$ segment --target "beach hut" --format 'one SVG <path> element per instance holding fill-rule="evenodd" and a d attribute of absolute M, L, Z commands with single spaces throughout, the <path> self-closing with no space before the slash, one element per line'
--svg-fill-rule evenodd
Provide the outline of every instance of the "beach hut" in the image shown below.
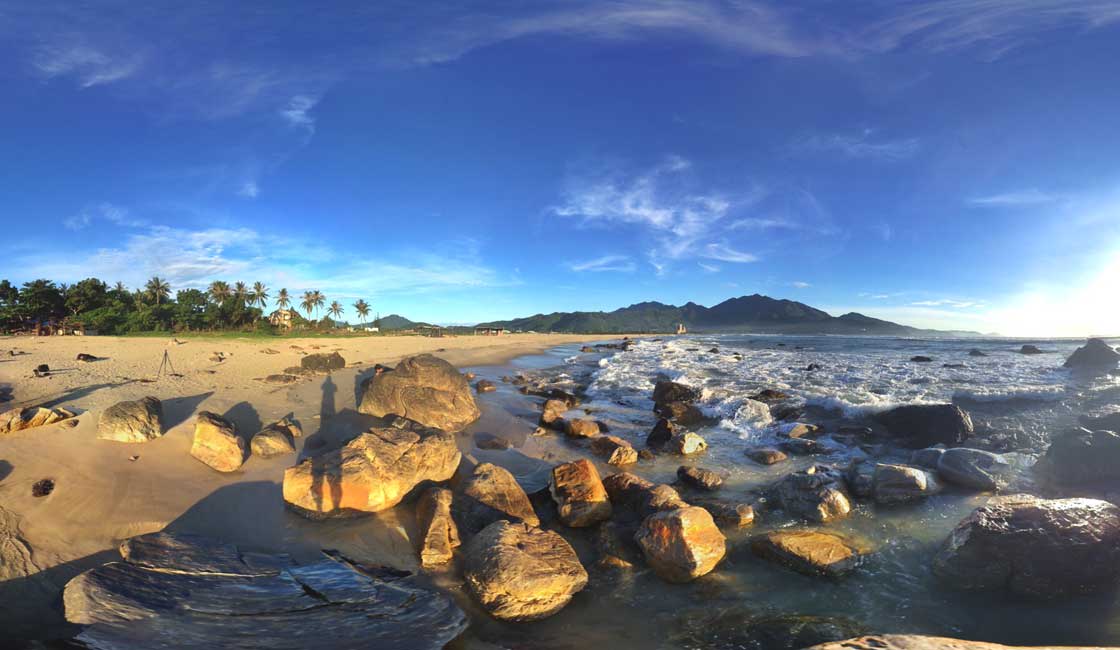
<path fill-rule="evenodd" d="M 502 328 L 492 327 L 480 327 L 482 326 L 474 328 L 474 334 L 477 336 L 499 336 L 506 332 Z"/>
<path fill-rule="evenodd" d="M 416 332 L 421 336 L 435 338 L 439 338 L 443 337 L 443 330 L 440 326 L 426 325 L 421 325 L 416 327 Z"/>

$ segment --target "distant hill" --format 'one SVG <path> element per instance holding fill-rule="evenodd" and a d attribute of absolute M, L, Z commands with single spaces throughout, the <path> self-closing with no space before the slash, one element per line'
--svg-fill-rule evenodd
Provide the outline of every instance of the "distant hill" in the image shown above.
<path fill-rule="evenodd" d="M 524 331 L 579 333 L 672 333 L 682 322 L 691 332 L 725 332 L 746 331 L 763 333 L 876 335 L 883 336 L 977 336 L 976 332 L 926 330 L 877 319 L 853 312 L 837 317 L 799 302 L 755 294 L 730 299 L 709 308 L 690 302 L 682 306 L 667 305 L 659 302 L 642 302 L 610 312 L 560 312 L 479 324 L 489 326 Z"/>
<path fill-rule="evenodd" d="M 382 330 L 392 330 L 411 329 L 422 323 L 415 322 L 396 314 L 391 315 L 380 318 L 380 326 Z"/>

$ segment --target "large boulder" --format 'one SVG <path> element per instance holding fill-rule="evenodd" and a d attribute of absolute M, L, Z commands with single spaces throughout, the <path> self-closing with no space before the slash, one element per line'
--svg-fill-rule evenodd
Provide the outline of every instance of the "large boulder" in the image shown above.
<path fill-rule="evenodd" d="M 461 430 L 481 416 L 468 382 L 449 362 L 426 354 L 403 359 L 394 369 L 368 379 L 364 384 L 358 410 L 362 413 L 379 417 L 393 414 L 407 418 L 427 426 L 453 432 Z"/>
<path fill-rule="evenodd" d="M 1051 444 L 1043 457 L 1035 467 L 1035 471 L 1057 483 L 1066 484 L 1080 484 L 1120 478 L 1120 434 L 1105 430 L 1092 431 L 1082 428 L 1073 428 L 1052 438 Z"/>
<path fill-rule="evenodd" d="M 726 539 L 716 525 L 710 513 L 702 508 L 695 505 L 656 513 L 649 516 L 643 521 L 635 537 L 648 563 L 657 575 L 670 582 L 679 583 L 687 582 L 711 572 L 726 553 Z"/>
<path fill-rule="evenodd" d="M 611 503 L 595 466 L 585 458 L 575 461 L 558 465 L 552 469 L 549 489 L 561 520 L 568 527 L 587 527 L 610 518 L 612 511 Z"/>
<path fill-rule="evenodd" d="M 1006 487 L 1011 478 L 1013 467 L 999 455 L 982 450 L 967 448 L 950 448 L 940 455 L 937 465 L 938 476 L 945 482 L 962 487 L 983 491 L 996 491 Z"/>
<path fill-rule="evenodd" d="M 101 439 L 130 443 L 142 443 L 163 436 L 163 415 L 161 401 L 151 396 L 139 400 L 120 402 L 103 411 L 99 419 L 97 437 Z"/>
<path fill-rule="evenodd" d="M 302 436 L 302 431 L 298 425 L 285 418 L 267 426 L 252 437 L 250 444 L 250 448 L 252 455 L 262 458 L 268 458 L 280 455 L 284 455 L 295 452 L 294 438 Z"/>
<path fill-rule="evenodd" d="M 439 482 L 446 481 L 454 475 L 461 458 L 454 435 L 437 429 L 422 429 L 416 430 L 375 427 L 353 439 L 340 449 L 328 451 L 305 459 L 297 465 L 286 470 L 283 482 L 283 495 L 286 502 L 298 512 L 313 518 L 382 511 L 398 504 L 418 485 L 426 481 Z"/>
<path fill-rule="evenodd" d="M 609 465 L 619 466 L 632 464 L 638 462 L 638 453 L 628 441 L 613 435 L 603 435 L 592 439 L 591 448 L 595 454 L 605 458 Z"/>
<path fill-rule="evenodd" d="M 939 404 L 937 405 L 910 405 L 898 407 L 878 414 L 875 418 L 884 425 L 892 437 L 901 444 L 914 448 L 931 447 L 939 443 L 951 446 L 960 445 L 973 434 L 973 424 L 968 413 L 959 407 L 951 404 Z"/>
<path fill-rule="evenodd" d="M 774 498 L 779 506 L 789 514 L 820 523 L 824 523 L 844 518 L 851 512 L 851 505 L 843 474 L 834 468 L 821 465 L 816 465 L 803 470 L 789 474 L 776 485 L 773 491 Z"/>
<path fill-rule="evenodd" d="M 659 448 L 669 443 L 676 431 L 676 427 L 669 419 L 662 417 L 658 421 L 648 435 L 646 439 L 646 444 L 648 447 Z"/>
<path fill-rule="evenodd" d="M 0 434 L 10 433 L 26 429 L 52 424 L 75 417 L 73 412 L 62 408 L 29 407 L 21 409 L 13 409 L 0 414 Z"/>
<path fill-rule="evenodd" d="M 877 464 L 874 469 L 872 493 L 876 502 L 883 505 L 893 505 L 918 501 L 941 491 L 941 484 L 932 473 L 919 468 L 893 464 Z"/>
<path fill-rule="evenodd" d="M 696 401 L 700 396 L 699 391 L 695 389 L 680 383 L 669 381 L 658 381 L 655 385 L 652 397 L 653 402 L 657 405 L 679 402 L 688 403 Z"/>
<path fill-rule="evenodd" d="M 815 530 L 779 530 L 756 536 L 751 541 L 750 546 L 753 554 L 807 575 L 818 575 L 833 578 L 841 577 L 858 567 L 862 558 L 860 550 L 844 538 L 833 533 Z"/>
<path fill-rule="evenodd" d="M 464 550 L 464 577 L 469 590 L 486 610 L 495 618 L 506 621 L 533 621 L 551 616 L 566 606 L 574 595 L 587 585 L 588 575 L 571 546 L 558 533 L 542 530 L 526 524 L 498 521 L 488 526 L 468 542 Z"/>
<path fill-rule="evenodd" d="M 657 512 L 682 508 L 688 505 L 672 487 L 664 484 L 655 484 L 643 478 L 628 472 L 620 472 L 606 477 L 603 482 L 614 509 L 623 509 L 643 518 Z"/>
<path fill-rule="evenodd" d="M 1016 646 L 1007 646 L 998 644 L 941 637 L 914 635 L 893 635 L 889 634 L 858 637 L 840 641 L 823 643 L 803 650 L 1030 650 L 1030 647 Z M 1081 646 L 1063 646 L 1061 650 L 1108 650 L 1104 648 L 1092 648 Z M 1059 650 L 1055 648 L 1032 647 L 1036 650 Z"/>
<path fill-rule="evenodd" d="M 719 489 L 723 484 L 723 476 L 712 470 L 695 466 L 682 466 L 678 467 L 677 474 L 678 479 L 683 483 L 692 487 L 703 490 L 712 491 Z"/>
<path fill-rule="evenodd" d="M 468 533 L 475 533 L 497 521 L 523 522 L 533 526 L 540 526 L 540 521 L 525 491 L 509 471 L 499 466 L 488 463 L 481 463 L 475 467 L 471 475 L 464 480 L 454 501 L 453 508 L 456 519 L 461 527 Z"/>
<path fill-rule="evenodd" d="M 287 556 L 258 553 L 199 536 L 163 532 L 126 540 L 119 548 L 124 561 L 111 562 L 81 573 L 66 585 L 63 597 L 67 621 L 82 626 L 76 639 L 81 647 L 102 650 L 132 648 L 173 648 L 185 650 L 211 650 L 215 648 L 396 648 L 412 650 L 438 650 L 460 635 L 468 626 L 466 615 L 449 598 L 412 577 L 373 577 L 343 557 L 322 559 L 311 564 L 297 565 Z"/>
<path fill-rule="evenodd" d="M 451 507 L 453 500 L 453 493 L 446 488 L 432 487 L 423 492 L 417 503 L 416 516 L 421 535 L 419 554 L 422 567 L 428 567 L 445 564 L 453 559 L 453 550 L 460 545 L 458 529 L 451 515 Z"/>
<path fill-rule="evenodd" d="M 241 467 L 246 457 L 246 446 L 244 441 L 236 432 L 233 424 L 214 413 L 203 411 L 197 415 L 192 446 L 190 452 L 192 456 L 216 470 L 223 472 L 234 472 Z"/>
<path fill-rule="evenodd" d="M 581 418 L 577 418 L 566 421 L 565 431 L 568 436 L 579 438 L 593 438 L 599 435 L 600 431 L 600 426 L 596 421 L 589 419 Z"/>
<path fill-rule="evenodd" d="M 656 413 L 660 416 L 683 426 L 695 426 L 701 424 L 705 419 L 703 414 L 698 407 L 691 403 L 676 401 L 657 405 L 655 408 Z"/>
<path fill-rule="evenodd" d="M 345 368 L 346 363 L 344 358 L 336 351 L 329 353 L 315 353 L 309 354 L 301 358 L 301 369 L 306 372 L 321 373 L 328 373 L 332 371 Z"/>
<path fill-rule="evenodd" d="M 1090 338 L 1085 345 L 1076 349 L 1065 362 L 1063 367 L 1077 370 L 1098 371 L 1104 371 L 1115 369 L 1120 361 L 1120 352 L 1118 352 L 1101 339 L 1097 338 Z"/>
<path fill-rule="evenodd" d="M 550 428 L 559 429 L 564 429 L 564 421 L 563 416 L 570 408 L 567 402 L 562 399 L 549 399 L 545 401 L 540 419 L 540 425 Z"/>
<path fill-rule="evenodd" d="M 1015 595 L 1044 599 L 1059 598 L 1115 587 L 1120 577 L 1120 508 L 1105 501 L 1081 498 L 1048 500 L 1027 496 L 1014 496 L 993 499 L 960 522 L 947 538 L 933 560 L 933 573 L 949 585 L 966 590 L 1006 590 Z"/>

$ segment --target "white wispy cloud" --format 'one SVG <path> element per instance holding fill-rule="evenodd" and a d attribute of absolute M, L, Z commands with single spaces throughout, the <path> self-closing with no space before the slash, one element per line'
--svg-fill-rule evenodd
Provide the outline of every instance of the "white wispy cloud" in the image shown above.
<path fill-rule="evenodd" d="M 716 273 L 722 270 L 720 266 L 703 262 L 697 262 L 698 266 L 703 270 L 709 273 Z"/>
<path fill-rule="evenodd" d="M 244 182 L 238 192 L 238 195 L 248 198 L 255 198 L 259 195 L 260 191 L 258 183 L 252 179 L 248 181 Z"/>
<path fill-rule="evenodd" d="M 866 129 L 859 133 L 853 134 L 811 134 L 798 137 L 789 146 L 791 153 L 803 155 L 808 154 L 835 153 L 851 159 L 866 159 L 890 162 L 896 162 L 913 157 L 920 149 L 920 142 L 919 138 L 877 139 L 873 130 Z"/>
<path fill-rule="evenodd" d="M 946 299 L 936 299 L 934 300 L 922 300 L 909 303 L 911 306 L 930 307 L 949 307 L 959 309 L 965 309 L 982 305 L 982 301 Z"/>
<path fill-rule="evenodd" d="M 104 202 L 87 206 L 78 213 L 66 218 L 63 222 L 65 227 L 72 230 L 80 230 L 90 225 L 96 220 L 102 220 L 122 227 L 137 228 L 149 225 L 147 220 L 134 216 L 128 209 L 108 202 Z"/>
<path fill-rule="evenodd" d="M 769 218 L 748 217 L 732 221 L 728 226 L 728 229 L 735 230 L 767 230 L 772 229 L 799 230 L 803 229 L 806 225 L 784 218 L 779 218 L 775 217 Z"/>
<path fill-rule="evenodd" d="M 299 95 L 292 97 L 280 114 L 288 124 L 294 127 L 305 129 L 313 133 L 315 129 L 315 119 L 309 112 L 318 104 L 318 99 L 304 95 Z"/>
<path fill-rule="evenodd" d="M 1005 207 L 1028 206 L 1054 203 L 1063 199 L 1062 195 L 1040 191 L 1034 188 L 1024 190 L 1002 193 L 968 199 L 968 203 L 976 206 L 989 207 Z"/>
<path fill-rule="evenodd" d="M 802 281 L 794 281 L 789 284 L 792 286 L 799 289 L 808 288 L 812 286 L 810 283 Z"/>
<path fill-rule="evenodd" d="M 568 268 L 577 272 L 632 272 L 636 269 L 636 265 L 632 259 L 624 255 L 606 255 L 601 257 L 589 260 L 568 263 Z"/>
<path fill-rule="evenodd" d="M 749 263 L 759 261 L 759 258 L 754 254 L 737 250 L 724 243 L 710 243 L 705 246 L 701 255 L 706 258 L 733 263 Z"/>
<path fill-rule="evenodd" d="M 74 77 L 82 88 L 86 88 L 118 81 L 131 77 L 140 71 L 144 58 L 136 52 L 117 55 L 112 55 L 89 45 L 78 43 L 61 43 L 40 46 L 33 55 L 32 64 L 37 72 L 43 77 L 49 79 L 60 77 Z"/>

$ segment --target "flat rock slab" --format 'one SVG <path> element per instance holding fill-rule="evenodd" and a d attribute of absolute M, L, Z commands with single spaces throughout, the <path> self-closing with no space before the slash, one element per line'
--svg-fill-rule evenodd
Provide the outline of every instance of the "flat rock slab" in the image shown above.
<path fill-rule="evenodd" d="M 805 650 L 1027 650 L 1021 646 L 1008 646 L 997 644 L 940 637 L 912 635 L 874 635 L 816 645 Z M 1063 646 L 1061 650 L 1110 650 L 1106 648 L 1081 646 Z M 1039 646 L 1033 650 L 1059 650 L 1050 646 L 1043 647 Z"/>
<path fill-rule="evenodd" d="M 751 542 L 751 550 L 757 555 L 807 575 L 819 575 L 834 578 L 840 577 L 854 570 L 860 563 L 862 555 L 854 545 L 838 535 L 822 531 L 800 530 L 796 531 L 775 531 L 754 537 Z"/>
<path fill-rule="evenodd" d="M 67 621 L 87 626 L 76 638 L 92 650 L 166 648 L 206 648 L 335 649 L 361 647 L 389 647 L 412 650 L 439 649 L 456 637 L 468 626 L 465 614 L 447 597 L 422 587 L 410 578 L 388 581 L 367 576 L 342 563 L 330 559 L 303 566 L 294 565 L 286 557 L 244 553 L 236 547 L 199 536 L 157 533 L 127 540 L 122 546 L 123 562 L 109 563 L 82 573 L 67 584 L 64 594 Z"/>

